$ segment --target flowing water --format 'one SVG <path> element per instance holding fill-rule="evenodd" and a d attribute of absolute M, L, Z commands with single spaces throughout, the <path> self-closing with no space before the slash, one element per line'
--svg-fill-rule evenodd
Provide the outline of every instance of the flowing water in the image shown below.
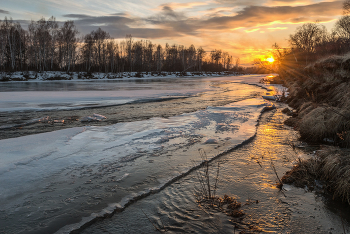
<path fill-rule="evenodd" d="M 220 175 L 218 195 L 229 194 L 242 201 L 253 200 L 260 202 L 244 206 L 245 213 L 244 226 L 254 225 L 266 232 L 285 232 L 298 233 L 298 221 L 310 228 L 310 233 L 324 233 L 341 231 L 341 219 L 331 211 L 313 194 L 288 186 L 283 194 L 275 187 L 276 177 L 271 167 L 271 161 L 280 176 L 291 167 L 296 154 L 287 144 L 298 141 L 294 131 L 283 126 L 284 117 L 280 111 L 281 106 L 263 115 L 258 128 L 257 124 L 262 112 L 273 105 L 260 97 L 266 94 L 266 89 L 256 85 L 261 76 L 242 77 L 198 78 L 120 81 L 15 83 L 1 84 L 0 101 L 1 121 L 3 133 L 0 143 L 0 233 L 69 233 L 93 222 L 97 223 L 81 231 L 87 233 L 151 233 L 156 231 L 150 221 L 161 223 L 171 232 L 222 233 L 235 233 L 234 224 L 222 213 L 200 209 L 196 203 L 192 188 L 198 183 L 195 173 L 203 159 L 198 152 L 201 148 L 205 151 L 209 160 L 214 159 L 212 169 L 220 161 Z M 107 120 L 90 124 L 79 121 L 57 125 L 53 122 L 50 131 L 41 120 L 27 125 L 26 123 L 39 114 L 40 118 L 48 115 L 54 121 L 63 118 L 62 113 L 79 118 L 95 113 L 106 116 Z M 312 218 L 316 211 L 322 218 Z M 15 138 L 14 132 L 18 132 L 23 136 Z M 112 218 L 95 221 L 113 214 Z M 325 217 L 332 217 L 331 221 L 325 221 Z M 301 200 L 306 208 L 300 207 Z M 271 88 L 270 95 L 275 91 Z"/>

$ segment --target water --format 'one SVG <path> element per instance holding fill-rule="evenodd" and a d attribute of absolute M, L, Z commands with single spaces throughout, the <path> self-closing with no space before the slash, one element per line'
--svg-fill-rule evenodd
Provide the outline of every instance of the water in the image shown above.
<path fill-rule="evenodd" d="M 204 149 L 209 159 L 217 158 L 222 161 L 220 188 L 219 193 L 230 193 L 244 200 L 248 197 L 261 200 L 256 213 L 260 212 L 264 230 L 272 231 L 281 230 L 287 217 L 293 217 L 292 212 L 287 211 L 289 201 L 283 201 L 274 185 L 275 177 L 268 165 L 272 157 L 280 175 L 291 166 L 290 161 L 286 160 L 285 141 L 295 140 L 295 136 L 287 133 L 287 139 L 278 140 L 275 136 L 282 133 L 283 127 L 281 114 L 277 116 L 279 129 L 267 126 L 254 141 L 255 145 L 247 145 L 230 153 L 232 149 L 243 144 L 255 135 L 257 122 L 263 110 L 273 104 L 260 98 L 267 91 L 257 85 L 261 76 L 172 79 L 133 81 L 56 82 L 22 83 L 18 86 L 8 83 L 2 84 L 0 107 L 2 116 L 19 115 L 24 111 L 30 116 L 47 111 L 54 117 L 59 116 L 63 110 L 85 115 L 90 111 L 98 110 L 109 119 L 116 118 L 114 112 L 123 114 L 117 123 L 100 126 L 87 126 L 77 125 L 65 126 L 58 130 L 37 134 L 26 132 L 26 136 L 0 140 L 0 233 L 66 233 L 94 220 L 118 212 L 114 217 L 84 231 L 94 233 L 103 230 L 116 233 L 153 232 L 153 226 L 148 224 L 139 206 L 156 221 L 158 216 L 163 216 L 168 220 L 166 224 L 172 232 L 196 231 L 202 233 L 232 230 L 232 224 L 225 215 L 218 213 L 203 215 L 196 205 L 191 189 L 196 182 L 191 171 L 203 162 L 197 150 Z M 125 122 L 130 115 L 143 116 L 135 120 Z M 167 118 L 162 118 L 158 112 L 168 113 Z M 97 105 L 100 109 L 92 109 L 91 104 Z M 130 224 L 120 226 L 122 220 Z M 84 107 L 84 113 L 75 107 Z M 15 131 L 27 131 L 24 127 Z M 278 213 L 276 222 L 271 222 Z M 251 222 L 257 222 L 252 215 Z M 124 99 L 126 103 L 116 103 Z M 82 102 L 85 97 L 90 100 Z M 132 202 L 141 198 L 136 204 Z M 125 108 L 127 102 L 130 109 Z"/>
<path fill-rule="evenodd" d="M 136 101 L 155 100 L 161 100 L 165 98 L 187 97 L 210 89 L 211 82 L 197 82 L 192 79 L 181 79 L 174 78 L 170 79 L 124 80 L 82 81 L 41 82 L 22 82 L 0 83 L 0 109 L 2 112 L 32 110 L 60 110 L 79 109 L 87 107 L 95 107 L 119 105 Z"/>
<path fill-rule="evenodd" d="M 196 171 L 191 173 L 158 193 L 149 196 L 132 204 L 121 212 L 117 212 L 114 216 L 95 223 L 81 232 L 85 234 L 96 233 L 159 233 L 153 225 L 166 228 L 167 233 L 238 233 L 242 231 L 249 231 L 251 227 L 256 227 L 265 233 L 343 233 L 343 223 L 345 230 L 350 231 L 349 206 L 330 205 L 327 198 L 305 190 L 285 185 L 283 192 L 276 188 L 277 179 L 271 165 L 271 161 L 281 177 L 291 166 L 297 154 L 305 152 L 297 147 L 296 152 L 288 145 L 292 143 L 298 145 L 303 143 L 298 141 L 298 134 L 294 130 L 284 126 L 283 122 L 287 117 L 282 114 L 283 104 L 278 104 L 277 109 L 263 114 L 259 122 L 256 137 L 250 142 L 229 153 L 222 156 L 213 161 L 210 166 L 210 176 L 213 184 L 219 162 L 219 180 L 216 194 L 221 196 L 225 194 L 236 197 L 243 205 L 242 209 L 245 214 L 244 218 L 240 223 L 220 212 L 212 209 L 204 209 L 197 204 L 194 194 L 196 188 L 200 187 Z M 343 220 L 338 216 L 342 214 Z"/>

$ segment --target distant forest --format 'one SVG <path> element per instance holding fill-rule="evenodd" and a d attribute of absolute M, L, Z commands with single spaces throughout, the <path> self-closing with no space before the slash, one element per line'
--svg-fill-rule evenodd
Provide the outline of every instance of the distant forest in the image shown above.
<path fill-rule="evenodd" d="M 131 35 L 126 35 L 125 39 L 118 41 L 114 39 L 105 31 L 100 28 L 84 36 L 80 36 L 78 31 L 75 26 L 73 21 L 67 21 L 60 26 L 53 16 L 47 20 L 43 18 L 37 21 L 31 21 L 27 30 L 23 29 L 21 24 L 5 17 L 4 21 L 0 21 L 0 71 L 12 72 L 13 71 L 64 71 L 69 72 L 73 71 L 80 72 L 110 72 L 114 73 L 123 72 L 157 72 L 166 71 L 170 72 L 209 71 L 219 71 L 228 70 L 241 71 L 242 69 L 239 65 L 239 58 L 234 58 L 222 50 L 206 51 L 201 47 L 196 48 L 193 44 L 187 48 L 181 45 L 172 45 L 166 44 L 165 46 L 154 44 L 148 40 L 143 40 L 135 41 Z"/>

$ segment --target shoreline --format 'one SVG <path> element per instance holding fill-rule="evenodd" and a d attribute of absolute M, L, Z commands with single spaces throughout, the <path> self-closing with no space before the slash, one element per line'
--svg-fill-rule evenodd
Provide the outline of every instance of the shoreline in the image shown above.
<path fill-rule="evenodd" d="M 106 80 L 104 81 L 113 80 L 131 80 L 154 79 L 177 78 L 189 78 L 191 77 L 196 78 L 200 78 L 218 76 L 232 76 L 246 75 L 244 74 L 231 71 L 213 72 L 146 72 L 131 72 L 109 73 L 95 72 L 91 73 L 85 72 L 73 72 L 51 71 L 35 72 L 37 71 L 28 71 L 26 72 L 0 72 L 0 82 L 36 82 L 51 81 L 55 82 L 60 81 L 81 81 Z"/>
<path fill-rule="evenodd" d="M 346 65 L 349 60 L 348 54 L 343 56 L 331 56 L 327 58 L 319 60 L 305 67 L 292 71 L 286 70 L 281 78 L 285 81 L 290 93 L 285 102 L 294 109 L 293 116 L 286 120 L 285 124 L 293 127 L 298 130 L 303 141 L 320 145 L 320 149 L 313 154 L 309 159 L 299 161 L 295 168 L 288 172 L 283 179 L 285 182 L 292 183 L 300 187 L 307 186 L 311 189 L 316 186 L 315 180 L 320 180 L 324 182 L 326 190 L 336 199 L 340 200 L 348 206 L 350 203 L 350 182 L 349 175 L 350 162 L 348 159 L 348 149 L 350 146 L 350 100 L 349 91 L 350 85 L 348 77 L 349 72 Z"/>

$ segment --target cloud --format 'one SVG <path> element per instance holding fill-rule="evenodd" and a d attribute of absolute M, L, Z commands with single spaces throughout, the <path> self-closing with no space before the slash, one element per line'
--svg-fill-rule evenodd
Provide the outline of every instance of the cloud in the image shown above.
<path fill-rule="evenodd" d="M 67 15 L 63 15 L 63 17 L 72 18 L 77 18 L 80 19 L 93 17 L 88 15 L 82 14 L 65 14 Z"/>
<path fill-rule="evenodd" d="M 289 28 L 286 27 L 270 27 L 272 28 L 267 28 L 268 30 L 272 31 L 281 30 L 285 30 Z"/>
<path fill-rule="evenodd" d="M 0 14 L 10 14 L 10 12 L 5 10 L 0 9 Z"/>
<path fill-rule="evenodd" d="M 193 8 L 197 6 L 209 5 L 208 4 L 210 3 L 206 2 L 192 2 L 184 3 L 170 2 L 172 3 L 168 3 L 160 5 L 156 10 L 163 10 L 164 7 L 167 6 L 173 9 L 186 9 Z"/>
<path fill-rule="evenodd" d="M 215 8 L 211 8 L 201 11 L 200 12 L 204 14 L 208 17 L 214 17 L 226 15 L 230 15 L 237 14 L 233 11 L 238 7 L 219 7 Z"/>
<path fill-rule="evenodd" d="M 295 6 L 308 5 L 313 3 L 313 1 L 311 0 L 270 0 L 263 5 L 268 6 Z"/>
<path fill-rule="evenodd" d="M 277 23 L 285 23 L 283 24 L 294 23 L 313 22 L 319 19 L 324 19 L 323 15 L 327 15 L 327 21 L 332 16 L 340 15 L 342 10 L 342 1 L 337 1 L 333 2 L 324 2 L 303 6 L 294 6 L 296 7 L 288 6 L 271 7 L 261 6 L 249 6 L 240 11 L 234 16 L 230 16 L 214 17 L 200 22 L 200 28 L 209 28 L 219 30 L 242 27 L 255 27 Z"/>
<path fill-rule="evenodd" d="M 158 14 L 147 18 L 143 20 L 152 25 L 170 30 L 175 30 L 178 34 L 187 35 L 199 35 L 205 31 L 219 31 L 223 32 L 228 31 L 232 32 L 234 29 L 241 28 L 246 28 L 248 32 L 254 32 L 249 28 L 256 28 L 266 26 L 277 24 L 299 24 L 307 22 L 314 22 L 318 20 L 321 22 L 328 22 L 335 19 L 337 15 L 341 15 L 342 1 L 335 1 L 333 2 L 323 2 L 302 6 L 279 6 L 275 7 L 261 6 L 248 6 L 235 12 L 235 15 L 214 15 L 199 17 L 187 17 L 184 13 L 175 11 L 168 5 L 164 5 L 162 11 Z M 215 9 L 209 9 L 214 12 L 215 12 Z M 222 6 L 217 9 L 222 10 Z M 238 1 L 229 1 L 233 3 Z"/>
<path fill-rule="evenodd" d="M 217 8 L 209 8 L 207 12 L 227 11 L 231 10 L 234 15 L 198 15 L 195 17 L 188 17 L 184 12 L 175 10 L 176 4 L 163 4 L 161 10 L 150 16 L 146 17 L 139 17 L 124 13 L 115 13 L 102 16 L 95 16 L 84 14 L 70 14 L 62 15 L 66 18 L 73 18 L 78 29 L 82 34 L 86 34 L 99 27 L 108 32 L 115 38 L 123 38 L 127 34 L 131 34 L 135 37 L 146 38 L 164 38 L 190 36 L 198 36 L 202 37 L 205 33 L 233 33 L 253 32 L 264 26 L 269 26 L 266 30 L 273 31 L 287 29 L 280 27 L 274 27 L 271 25 L 282 24 L 298 24 L 306 22 L 314 22 L 318 19 L 325 22 L 335 19 L 337 15 L 341 15 L 342 1 L 336 1 L 332 2 L 323 2 L 302 6 L 279 6 L 275 7 L 261 6 L 249 6 L 237 8 L 233 13 L 233 7 L 229 7 L 221 6 Z M 177 8 L 199 4 L 197 1 L 191 3 L 183 4 L 177 3 Z M 216 0 L 216 2 L 221 1 L 229 3 L 239 3 L 242 1 Z M 278 0 L 280 2 L 294 2 L 297 0 Z M 234 30 L 240 28 L 244 30 Z M 269 0 L 276 2 L 277 0 Z"/>
<path fill-rule="evenodd" d="M 133 17 L 123 13 L 117 13 L 112 15 L 104 16 L 94 16 L 75 14 L 64 15 L 64 17 L 72 18 L 76 18 L 74 22 L 80 33 L 84 35 L 100 27 L 111 35 L 112 38 L 124 38 L 127 34 L 131 34 L 134 37 L 153 39 L 168 37 L 172 37 L 179 36 L 177 32 L 166 29 L 158 28 L 154 28 L 141 27 L 143 23 L 140 18 Z"/>
<path fill-rule="evenodd" d="M 255 29 L 245 30 L 245 32 L 249 33 L 254 32 L 260 30 L 260 28 Z"/>
<path fill-rule="evenodd" d="M 236 6 L 246 6 L 257 5 L 257 2 L 259 2 L 259 5 L 265 2 L 264 0 L 259 1 L 253 0 L 216 0 L 213 2 L 220 4 L 224 4 Z"/>
<path fill-rule="evenodd" d="M 194 24 L 192 23 L 196 22 L 196 20 L 186 17 L 184 13 L 174 11 L 170 6 L 166 5 L 164 5 L 162 11 L 159 13 L 153 16 L 143 19 L 146 23 L 154 25 L 165 28 L 169 31 L 173 31 L 177 33 L 178 34 L 182 34 L 193 35 L 197 34 L 197 31 Z"/>

